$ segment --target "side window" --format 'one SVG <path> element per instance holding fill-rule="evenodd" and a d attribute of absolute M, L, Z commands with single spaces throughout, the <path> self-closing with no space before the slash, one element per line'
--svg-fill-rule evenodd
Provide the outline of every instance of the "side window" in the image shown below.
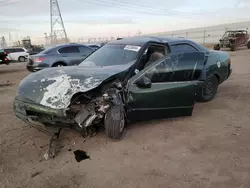
<path fill-rule="evenodd" d="M 58 50 L 58 51 L 60 54 L 73 53 L 80 53 L 80 52 L 77 46 L 67 46 L 69 47 L 64 47 Z"/>
<path fill-rule="evenodd" d="M 16 48 L 15 50 L 14 48 L 14 52 L 24 52 L 24 49 L 20 48 Z"/>
<path fill-rule="evenodd" d="M 152 83 L 155 83 L 168 82 L 172 80 L 171 78 L 172 72 L 173 74 L 172 65 L 170 65 L 170 61 L 171 62 L 170 58 L 168 58 L 160 62 L 149 70 L 145 75 L 147 77 L 151 80 Z"/>
<path fill-rule="evenodd" d="M 80 53 L 87 55 L 90 55 L 88 54 L 92 53 L 93 50 L 87 47 L 83 46 L 79 46 Z"/>
<path fill-rule="evenodd" d="M 153 83 L 169 82 L 173 82 L 188 81 L 197 80 L 202 76 L 202 72 L 204 65 L 205 58 L 205 54 L 202 52 L 187 52 L 185 53 L 181 53 L 172 55 L 161 61 L 154 66 L 149 69 L 145 74 L 151 81 Z"/>
<path fill-rule="evenodd" d="M 138 64 L 136 68 L 138 72 L 142 70 L 150 65 L 156 61 L 160 60 L 162 58 L 167 55 L 169 51 L 167 45 L 160 45 L 152 44 L 147 47 L 143 53 Z"/>
<path fill-rule="evenodd" d="M 13 53 L 14 51 L 14 49 L 5 49 L 5 52 L 9 53 Z"/>
<path fill-rule="evenodd" d="M 198 50 L 192 46 L 188 44 L 178 44 L 176 45 L 171 45 L 171 51 L 174 53 L 189 52 L 197 52 Z"/>

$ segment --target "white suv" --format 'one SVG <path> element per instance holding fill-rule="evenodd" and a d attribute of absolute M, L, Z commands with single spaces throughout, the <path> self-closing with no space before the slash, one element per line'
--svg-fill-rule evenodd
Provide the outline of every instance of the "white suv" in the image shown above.
<path fill-rule="evenodd" d="M 28 51 L 24 48 L 18 47 L 14 47 L 10 48 L 5 48 L 4 51 L 9 55 L 7 56 L 9 60 L 13 61 L 17 61 L 24 62 L 26 61 L 29 55 L 27 52 Z"/>

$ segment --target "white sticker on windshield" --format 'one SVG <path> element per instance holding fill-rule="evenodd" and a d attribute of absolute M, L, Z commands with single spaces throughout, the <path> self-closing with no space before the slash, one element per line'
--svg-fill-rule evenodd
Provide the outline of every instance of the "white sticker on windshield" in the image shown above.
<path fill-rule="evenodd" d="M 130 45 L 126 45 L 124 49 L 125 50 L 135 51 L 138 52 L 139 51 L 141 47 L 139 46 Z"/>

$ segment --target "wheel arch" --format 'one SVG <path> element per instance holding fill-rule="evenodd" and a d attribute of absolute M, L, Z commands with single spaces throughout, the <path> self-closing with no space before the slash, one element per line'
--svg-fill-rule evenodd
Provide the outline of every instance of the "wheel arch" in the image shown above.
<path fill-rule="evenodd" d="M 62 61 L 58 61 L 54 63 L 50 66 L 53 67 L 56 65 L 61 64 L 65 66 L 66 66 L 68 65 L 64 62 Z"/>
<path fill-rule="evenodd" d="M 217 73 L 214 74 L 214 75 L 217 79 L 219 84 L 220 82 L 221 84 L 221 78 L 219 74 Z"/>
<path fill-rule="evenodd" d="M 20 55 L 19 57 L 18 55 L 18 61 L 21 57 L 22 58 L 26 59 L 24 55 Z"/>

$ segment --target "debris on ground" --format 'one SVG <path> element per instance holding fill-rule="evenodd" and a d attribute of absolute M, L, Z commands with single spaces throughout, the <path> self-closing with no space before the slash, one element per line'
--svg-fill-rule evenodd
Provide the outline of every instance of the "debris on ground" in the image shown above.
<path fill-rule="evenodd" d="M 44 171 L 38 171 L 36 172 L 32 174 L 31 173 L 31 178 L 33 178 L 37 176 L 43 172 Z"/>
<path fill-rule="evenodd" d="M 77 162 L 81 162 L 81 161 L 86 159 L 90 159 L 90 155 L 89 157 L 86 152 L 81 150 L 77 150 L 73 152 L 75 156 L 75 158 Z"/>
<path fill-rule="evenodd" d="M 58 143 L 59 137 L 61 130 L 60 128 L 57 133 L 52 133 L 52 135 L 50 139 L 48 147 L 46 153 L 44 155 L 45 160 L 47 160 L 51 158 L 54 158 L 56 154 L 56 151 Z"/>
<path fill-rule="evenodd" d="M 2 87 L 6 86 L 11 85 L 11 82 L 8 80 L 4 80 L 6 81 L 0 81 L 0 87 Z"/>

